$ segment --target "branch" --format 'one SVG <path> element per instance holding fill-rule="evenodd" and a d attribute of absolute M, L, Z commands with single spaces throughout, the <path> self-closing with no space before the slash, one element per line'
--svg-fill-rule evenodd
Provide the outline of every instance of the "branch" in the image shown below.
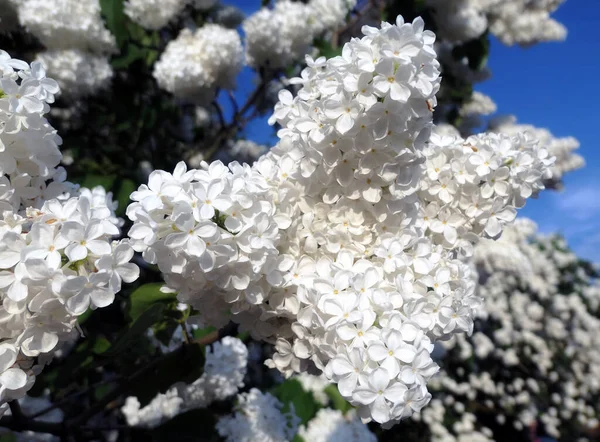
<path fill-rule="evenodd" d="M 15 422 L 23 422 L 27 420 L 27 417 L 23 412 L 17 399 L 9 402 L 9 406 L 13 417 Z"/>
<path fill-rule="evenodd" d="M 61 423 L 54 423 L 42 422 L 29 419 L 21 420 L 16 419 L 15 416 L 3 416 L 0 420 L 0 427 L 6 428 L 15 431 L 29 431 L 52 434 L 58 436 L 62 436 L 67 434 L 65 426 Z"/>
<path fill-rule="evenodd" d="M 216 100 L 212 102 L 213 107 L 216 109 L 219 120 L 219 121 L 221 128 L 224 128 L 226 125 L 223 112 L 221 107 L 217 101 Z"/>
<path fill-rule="evenodd" d="M 261 82 L 253 92 L 241 109 L 237 110 L 234 114 L 231 123 L 222 127 L 216 135 L 210 147 L 206 152 L 206 160 L 208 161 L 224 140 L 236 134 L 239 129 L 240 131 L 249 120 L 242 119 L 245 113 L 253 106 L 264 91 L 272 76 L 267 76 L 264 71 L 261 70 Z"/>

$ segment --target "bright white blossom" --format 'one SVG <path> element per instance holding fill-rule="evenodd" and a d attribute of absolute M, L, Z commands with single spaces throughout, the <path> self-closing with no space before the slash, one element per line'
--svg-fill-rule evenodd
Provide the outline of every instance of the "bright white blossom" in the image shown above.
<path fill-rule="evenodd" d="M 299 61 L 303 56 L 311 51 L 314 38 L 326 31 L 334 30 L 338 25 L 343 23 L 346 16 L 356 3 L 356 0 L 312 0 L 306 3 L 281 0 L 276 2 L 272 9 L 264 7 L 243 21 L 243 27 L 246 37 L 246 62 L 253 67 L 265 66 L 272 69 L 283 68 L 294 62 Z"/>
<path fill-rule="evenodd" d="M 2 325 L 0 329 L 0 403 L 22 397 L 33 384 L 44 364 L 49 362 L 60 341 L 71 340 L 79 316 L 88 310 L 106 306 L 112 303 L 122 281 L 133 282 L 138 276 L 138 267 L 127 262 L 133 257 L 128 241 L 113 241 L 113 235 L 119 234 L 119 222 L 114 213 L 116 205 L 103 188 L 81 189 L 66 181 L 66 172 L 58 165 L 61 159 L 60 138 L 44 117 L 59 90 L 56 81 L 46 78 L 44 69 L 38 61 L 29 66 L 21 61 L 11 59 L 6 52 L 0 51 L 0 187 L 0 289 Z M 100 261 L 110 260 L 111 254 L 116 263 L 99 265 Z"/>
<path fill-rule="evenodd" d="M 21 25 L 38 38 L 47 49 L 76 49 L 100 53 L 106 53 L 113 52 L 116 44 L 114 36 L 107 30 L 102 19 L 99 0 L 21 0 L 19 4 L 18 12 Z"/>
<path fill-rule="evenodd" d="M 288 412 L 282 412 L 283 405 L 274 397 L 268 393 L 262 393 L 254 387 L 249 392 L 238 395 L 238 403 L 234 409 L 234 413 L 220 418 L 217 424 L 216 428 L 220 436 L 228 442 L 252 442 L 256 441 L 267 442 L 286 442 L 292 440 L 297 431 L 300 420 L 294 413 L 293 408 Z"/>
<path fill-rule="evenodd" d="M 478 38 L 488 29 L 505 44 L 530 45 L 539 42 L 564 40 L 567 34 L 565 27 L 550 16 L 565 0 L 543 0 L 539 1 L 517 0 L 427 0 L 428 5 L 432 6 L 441 37 L 453 42 L 462 42 Z"/>
<path fill-rule="evenodd" d="M 477 291 L 485 300 L 476 322 L 477 332 L 470 337 L 459 335 L 453 340 L 443 343 L 445 354 L 441 360 L 442 370 L 430 385 L 434 399 L 422 415 L 422 420 L 429 428 L 434 442 L 470 440 L 498 440 L 501 436 L 495 434 L 467 410 L 479 410 L 471 405 L 476 403 L 484 407 L 483 412 L 495 416 L 498 425 L 511 425 L 517 432 L 537 422 L 542 422 L 545 432 L 558 439 L 576 439 L 598 425 L 598 407 L 596 399 L 600 386 L 597 375 L 600 371 L 600 357 L 597 330 L 600 325 L 597 313 L 600 302 L 600 288 L 596 280 L 590 278 L 561 237 L 537 235 L 535 223 L 523 218 L 505 230 L 499 241 L 481 240 L 475 248 L 474 261 L 478 279 Z M 446 425 L 447 421 L 458 422 L 451 426 Z"/>
<path fill-rule="evenodd" d="M 180 14 L 188 2 L 188 0 L 127 0 L 124 4 L 124 13 L 131 18 L 131 20 L 141 25 L 142 27 L 153 30 L 158 30 L 166 25 Z"/>
<path fill-rule="evenodd" d="M 217 87 L 229 89 L 234 87 L 236 77 L 242 67 L 243 50 L 240 38 L 237 31 L 228 29 L 216 24 L 207 24 L 194 32 L 186 28 L 182 30 L 177 38 L 169 42 L 166 48 L 155 65 L 153 74 L 161 88 L 180 98 L 199 101 L 211 101 Z"/>
<path fill-rule="evenodd" d="M 490 130 L 500 133 L 504 133 L 512 136 L 518 133 L 528 133 L 539 141 L 540 145 L 544 146 L 548 150 L 549 154 L 555 157 L 556 161 L 551 169 L 552 173 L 552 178 L 546 185 L 552 187 L 560 187 L 562 178 L 565 173 L 581 168 L 585 165 L 585 161 L 582 156 L 573 152 L 580 147 L 578 140 L 573 137 L 555 137 L 546 129 L 536 127 L 532 125 L 522 124 L 517 124 L 516 119 L 513 115 L 508 117 L 493 119 L 490 123 Z"/>
<path fill-rule="evenodd" d="M 63 50 L 53 50 L 40 52 L 36 58 L 48 72 L 57 82 L 63 95 L 72 98 L 81 98 L 95 94 L 109 87 L 113 74 L 113 70 L 107 57 L 95 55 L 74 49 L 67 49 Z"/>
<path fill-rule="evenodd" d="M 292 82 L 300 86 L 296 97 L 283 89 L 271 121 L 280 124 L 279 143 L 252 166 L 214 162 L 189 171 L 181 162 L 173 173 L 155 171 L 133 196 L 127 214 L 134 223 L 129 233 L 134 248 L 163 272 L 168 290 L 178 293 L 179 300 L 195 307 L 204 323 L 220 327 L 232 319 L 255 338 L 274 344 L 276 353 L 266 363 L 287 375 L 318 368 L 358 410 L 359 417 L 389 425 L 415 414 L 431 399 L 426 384 L 439 368 L 430 357 L 435 341 L 473 331 L 473 317 L 482 300 L 476 295 L 472 269 L 459 258 L 469 257 L 479 237 L 497 238 L 527 199 L 541 191 L 554 159 L 530 137 L 492 134 L 461 138 L 432 135 L 432 114 L 440 84 L 440 71 L 434 48 L 435 37 L 419 18 L 408 24 L 399 16 L 394 26 L 384 22 L 380 28 L 363 26 L 364 37 L 347 42 L 338 58 L 307 58 L 308 67 Z"/>
<path fill-rule="evenodd" d="M 325 408 L 318 411 L 317 415 L 305 426 L 301 426 L 298 433 L 304 441 L 319 442 L 377 442 L 377 437 L 368 428 L 365 424 L 363 424 L 355 413 L 351 411 L 344 415 L 341 411 Z"/>

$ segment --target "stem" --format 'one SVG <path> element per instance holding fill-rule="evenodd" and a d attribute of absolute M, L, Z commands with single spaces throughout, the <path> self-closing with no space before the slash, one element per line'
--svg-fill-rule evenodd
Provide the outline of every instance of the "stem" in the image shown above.
<path fill-rule="evenodd" d="M 17 399 L 9 402 L 9 406 L 13 417 L 15 422 L 23 422 L 27 420 L 27 417 L 23 412 Z"/>
<path fill-rule="evenodd" d="M 118 379 L 109 379 L 111 380 L 106 380 L 95 383 L 82 390 L 69 395 L 61 400 L 54 403 L 50 406 L 30 416 L 29 415 L 29 419 L 34 419 L 47 413 L 79 397 L 88 393 L 92 390 L 96 388 L 105 384 L 118 381 Z"/>
<path fill-rule="evenodd" d="M 240 109 L 235 112 L 231 122 L 227 125 L 222 126 L 222 127 L 216 135 L 211 147 L 206 151 L 206 160 L 208 161 L 216 151 L 224 140 L 236 134 L 249 121 L 241 119 L 245 113 L 253 106 L 264 91 L 267 85 L 270 80 L 262 70 L 261 72 L 261 82 L 253 92 L 241 109 Z"/>
<path fill-rule="evenodd" d="M 66 434 L 66 429 L 64 425 L 59 423 L 51 423 L 36 421 L 28 419 L 21 421 L 17 420 L 14 416 L 5 416 L 0 419 L 0 426 L 15 431 L 29 431 L 52 434 L 58 436 L 62 436 Z"/>

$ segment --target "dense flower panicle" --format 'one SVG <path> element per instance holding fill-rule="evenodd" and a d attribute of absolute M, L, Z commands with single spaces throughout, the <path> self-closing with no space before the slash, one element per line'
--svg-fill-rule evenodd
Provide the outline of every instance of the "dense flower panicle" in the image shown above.
<path fill-rule="evenodd" d="M 554 165 L 551 169 L 552 175 L 551 179 L 545 183 L 547 187 L 561 187 L 561 181 L 564 174 L 571 171 L 576 170 L 585 166 L 585 161 L 583 157 L 573 152 L 581 146 L 576 138 L 570 137 L 555 137 L 546 129 L 536 127 L 532 125 L 522 124 L 517 124 L 515 116 L 508 116 L 510 117 L 496 118 L 490 122 L 490 130 L 494 132 L 503 133 L 510 135 L 515 135 L 519 133 L 527 133 L 539 140 L 539 144 L 545 148 L 550 154 L 556 158 Z"/>
<path fill-rule="evenodd" d="M 0 50 L 0 129 L 0 209 L 17 211 L 22 207 L 34 206 L 39 208 L 45 200 L 58 197 L 74 190 L 74 185 L 65 182 L 66 175 L 64 169 L 58 166 L 62 157 L 58 147 L 63 142 L 44 116 L 50 109 L 48 104 L 54 102 L 54 96 L 60 91 L 57 82 L 46 77 L 45 70 L 40 63 L 34 62 L 30 68 L 26 63 L 11 59 L 6 52 Z"/>
<path fill-rule="evenodd" d="M 248 350 L 240 339 L 231 337 L 224 337 L 221 341 L 213 344 L 212 349 L 207 348 L 204 372 L 201 377 L 189 385 L 182 383 L 175 384 L 164 394 L 159 394 L 147 405 L 143 408 L 136 397 L 128 397 L 125 404 L 121 409 L 129 425 L 147 428 L 154 428 L 177 415 L 193 409 L 206 407 L 215 401 L 222 401 L 236 394 L 244 385 L 243 381 L 247 371 Z"/>
<path fill-rule="evenodd" d="M 218 162 L 189 171 L 180 163 L 173 174 L 158 170 L 132 197 L 135 202 L 128 208 L 133 246 L 164 273 L 166 289 L 177 292 L 181 301 L 193 305 L 206 324 L 218 326 L 232 319 L 257 338 L 275 344 L 276 353 L 267 363 L 287 375 L 312 369 L 322 370 L 329 381 L 337 383 L 341 394 L 358 408 L 360 418 L 390 424 L 412 415 L 430 401 L 426 383 L 439 369 L 430 356 L 435 341 L 473 330 L 474 311 L 479 305 L 472 269 L 458 258 L 469 256 L 479 236 L 495 238 L 515 216 L 515 210 L 541 189 L 553 159 L 528 136 L 482 135 L 466 139 L 431 135 L 433 110 L 440 82 L 434 34 L 425 30 L 421 18 L 406 24 L 400 16 L 394 26 L 383 22 L 380 29 L 364 26 L 364 37 L 345 44 L 341 56 L 328 60 L 307 58 L 308 67 L 292 82 L 301 85 L 296 97 L 284 89 L 270 121 L 280 123 L 279 143 L 252 166 L 233 163 L 227 168 Z"/>
<path fill-rule="evenodd" d="M 484 299 L 476 332 L 470 338 L 463 335 L 445 343 L 446 353 L 442 361 L 443 368 L 431 386 L 434 397 L 433 406 L 424 412 L 423 420 L 432 431 L 434 441 L 456 441 L 465 430 L 457 426 L 448 430 L 442 423 L 450 419 L 471 421 L 470 430 L 485 434 L 488 440 L 499 440 L 488 428 L 483 428 L 474 415 L 465 410 L 475 410 L 471 403 L 482 404 L 495 416 L 498 424 L 510 423 L 518 431 L 528 428 L 538 420 L 543 423 L 546 432 L 556 438 L 575 438 L 574 426 L 584 430 L 598 427 L 599 411 L 596 398 L 600 389 L 600 356 L 597 330 L 600 326 L 597 312 L 600 305 L 600 286 L 578 267 L 578 260 L 561 238 L 536 234 L 537 226 L 529 220 L 521 219 L 505 231 L 498 241 L 481 240 L 475 248 L 474 261 L 478 276 L 478 292 Z M 475 368 L 465 370 L 468 365 Z M 447 406 L 439 405 L 442 400 Z"/>
<path fill-rule="evenodd" d="M 66 181 L 66 172 L 58 165 L 62 156 L 57 146 L 62 142 L 44 116 L 59 90 L 56 81 L 46 78 L 44 68 L 36 61 L 30 66 L 19 60 L 11 59 L 6 52 L 0 50 L 0 280 L 1 318 L 0 337 L 3 355 L 0 361 L 0 404 L 23 396 L 61 341 L 70 340 L 77 325 L 77 317 L 90 308 L 104 307 L 112 303 L 123 282 L 134 282 L 140 270 L 130 262 L 134 252 L 127 241 L 113 241 L 112 237 L 119 234 L 120 221 L 115 215 L 116 204 L 103 188 L 81 189 Z"/>
<path fill-rule="evenodd" d="M 294 413 L 293 406 L 289 412 L 282 412 L 283 404 L 270 394 L 261 392 L 254 387 L 249 392 L 238 395 L 238 403 L 233 414 L 220 418 L 217 424 L 216 428 L 220 436 L 228 442 L 280 442 L 290 441 L 294 438 L 301 420 Z"/>
<path fill-rule="evenodd" d="M 565 0 L 536 1 L 520 0 L 428 0 L 427 3 L 434 8 L 436 21 L 441 37 L 453 42 L 462 42 L 478 38 L 488 30 L 506 44 L 530 45 L 539 42 L 564 40 L 566 36 L 566 28 L 550 16 Z"/>
<path fill-rule="evenodd" d="M 377 442 L 377 437 L 368 428 L 365 424 L 363 424 L 355 413 L 351 411 L 344 415 L 341 411 L 325 408 L 318 411 L 317 415 L 305 426 L 301 426 L 298 433 L 304 441 L 319 442 Z"/>
<path fill-rule="evenodd" d="M 169 42 L 166 48 L 155 65 L 153 74 L 161 88 L 179 98 L 198 101 L 211 101 L 217 87 L 228 89 L 234 87 L 237 75 L 242 68 L 243 50 L 238 32 L 215 24 L 208 24 L 193 32 L 188 29 L 183 29 L 177 38 Z"/>
<path fill-rule="evenodd" d="M 243 23 L 243 27 L 246 37 L 246 63 L 253 67 L 283 68 L 300 59 L 311 51 L 314 38 L 326 31 L 334 28 L 341 23 L 352 8 L 356 4 L 356 0 L 312 0 L 306 3 L 281 0 L 276 2 L 274 8 L 270 9 L 265 7 L 249 17 Z"/>
<path fill-rule="evenodd" d="M 145 28 L 153 30 L 157 30 L 162 28 L 179 15 L 183 10 L 188 2 L 188 0 L 127 0 L 124 4 L 124 12 L 133 21 Z"/>
<path fill-rule="evenodd" d="M 158 265 L 169 288 L 178 291 L 180 300 L 194 306 L 203 318 L 206 325 L 221 326 L 228 322 L 227 310 L 239 304 L 239 313 L 251 305 L 262 303 L 268 291 L 267 276 L 273 274 L 272 278 L 280 277 L 280 267 L 287 263 L 279 257 L 277 248 L 279 226 L 286 227 L 292 221 L 284 214 L 276 215 L 271 189 L 264 177 L 247 165 L 231 163 L 227 169 L 221 162 L 215 162 L 208 166 L 204 161 L 202 169 L 187 171 L 185 164 L 180 162 L 173 174 L 156 170 L 150 175 L 148 186 L 142 185 L 131 197 L 135 202 L 128 207 L 127 215 L 135 222 L 129 233 L 136 250 L 142 252 L 145 260 Z"/>
<path fill-rule="evenodd" d="M 70 99 L 84 98 L 88 96 L 93 95 L 109 87 L 113 74 L 113 70 L 107 57 L 84 52 L 74 49 L 66 49 L 64 50 L 53 50 L 41 52 L 37 55 L 36 59 L 57 82 L 61 90 L 61 94 L 66 96 Z"/>
<path fill-rule="evenodd" d="M 98 53 L 109 53 L 115 50 L 116 44 L 114 36 L 107 30 L 101 17 L 100 0 L 23 0 L 18 2 L 19 6 L 18 10 L 20 23 L 30 32 L 48 49 L 76 49 Z"/>

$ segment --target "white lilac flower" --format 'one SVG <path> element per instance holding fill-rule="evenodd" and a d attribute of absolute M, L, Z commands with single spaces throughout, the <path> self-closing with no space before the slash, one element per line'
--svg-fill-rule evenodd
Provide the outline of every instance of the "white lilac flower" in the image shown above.
<path fill-rule="evenodd" d="M 439 66 L 434 49 L 435 37 L 419 18 L 408 24 L 399 16 L 395 25 L 383 23 L 380 28 L 363 27 L 364 37 L 347 42 L 340 56 L 328 60 L 307 58 L 307 68 L 291 82 L 300 86 L 296 96 L 283 89 L 270 122 L 280 124 L 279 143 L 251 166 L 216 162 L 190 171 L 181 163 L 173 173 L 155 171 L 133 196 L 127 214 L 134 223 L 129 233 L 134 248 L 163 272 L 167 287 L 198 311 L 204 323 L 220 326 L 232 320 L 257 339 L 274 344 L 276 353 L 266 363 L 287 375 L 317 369 L 352 403 L 362 418 L 390 425 L 415 413 L 431 399 L 426 386 L 438 367 L 430 360 L 435 341 L 472 331 L 475 312 L 482 300 L 476 295 L 473 269 L 459 258 L 469 258 L 479 237 L 497 238 L 527 198 L 541 191 L 553 160 L 531 137 L 490 134 L 464 138 L 433 135 L 432 111 L 440 85 Z M 362 79 L 366 74 L 374 80 L 370 89 Z"/>
<path fill-rule="evenodd" d="M 522 124 L 517 124 L 515 116 L 494 119 L 490 123 L 490 130 L 494 132 L 503 133 L 513 136 L 519 133 L 528 133 L 547 149 L 550 155 L 556 158 L 555 162 L 551 169 L 552 173 L 551 183 L 546 183 L 553 187 L 560 187 L 562 176 L 566 173 L 580 168 L 585 165 L 585 160 L 579 155 L 573 152 L 581 146 L 576 138 L 570 137 L 555 137 L 546 129 L 536 127 L 532 125 Z"/>
<path fill-rule="evenodd" d="M 341 411 L 324 408 L 317 412 L 316 416 L 308 422 L 306 426 L 301 426 L 298 433 L 305 441 L 318 442 L 374 442 L 378 439 L 359 418 L 354 412 L 348 412 L 345 416 Z"/>
<path fill-rule="evenodd" d="M 124 4 L 124 13 L 128 16 L 135 22 L 145 28 L 153 30 L 158 30 L 166 25 L 180 14 L 188 2 L 187 0 L 127 0 Z"/>
<path fill-rule="evenodd" d="M 46 77 L 44 68 L 37 61 L 30 65 L 10 58 L 6 52 L 0 51 L 0 161 L 1 168 L 0 227 L 0 288 L 2 325 L 0 329 L 0 404 L 23 397 L 61 342 L 72 340 L 78 317 L 89 308 L 109 306 L 120 287 L 121 279 L 132 282 L 138 277 L 138 267 L 127 262 L 133 255 L 127 239 L 117 244 L 112 238 L 120 232 L 112 195 L 101 188 L 81 189 L 66 180 L 66 173 L 61 167 L 60 138 L 44 117 L 59 90 L 57 83 Z M 116 264 L 106 262 L 113 249 L 118 250 Z"/>
<path fill-rule="evenodd" d="M 153 74 L 161 88 L 179 98 L 197 101 L 201 103 L 207 100 L 211 101 L 217 87 L 228 89 L 234 87 L 236 77 L 242 67 L 243 50 L 240 38 L 237 32 L 215 24 L 208 24 L 193 32 L 188 29 L 182 30 L 176 39 L 169 42 L 165 50 L 155 65 Z"/>
<path fill-rule="evenodd" d="M 286 0 L 276 2 L 274 8 L 270 9 L 265 7 L 245 19 L 242 25 L 246 36 L 246 61 L 249 66 L 256 67 L 265 66 L 269 68 L 284 68 L 292 62 L 300 60 L 304 55 L 310 52 L 314 38 L 322 29 L 317 20 L 317 12 L 308 4 Z"/>
<path fill-rule="evenodd" d="M 114 51 L 116 43 L 114 37 L 106 28 L 102 19 L 99 0 L 24 0 L 19 2 L 18 12 L 20 24 L 38 38 L 47 49 L 76 49 L 100 53 L 109 53 Z"/>
<path fill-rule="evenodd" d="M 221 417 L 217 423 L 216 428 L 220 436 L 228 442 L 246 442 L 259 441 L 268 442 L 291 441 L 297 431 L 300 420 L 294 413 L 293 409 L 286 413 L 282 412 L 283 405 L 274 397 L 268 393 L 262 393 L 253 387 L 249 392 L 238 395 L 238 403 L 233 414 Z"/>
<path fill-rule="evenodd" d="M 66 49 L 64 50 L 53 50 L 41 52 L 37 55 L 36 60 L 40 62 L 46 70 L 57 82 L 61 90 L 62 94 L 70 98 L 82 98 L 99 93 L 108 87 L 113 76 L 113 70 L 107 57 L 95 55 L 74 49 Z"/>

